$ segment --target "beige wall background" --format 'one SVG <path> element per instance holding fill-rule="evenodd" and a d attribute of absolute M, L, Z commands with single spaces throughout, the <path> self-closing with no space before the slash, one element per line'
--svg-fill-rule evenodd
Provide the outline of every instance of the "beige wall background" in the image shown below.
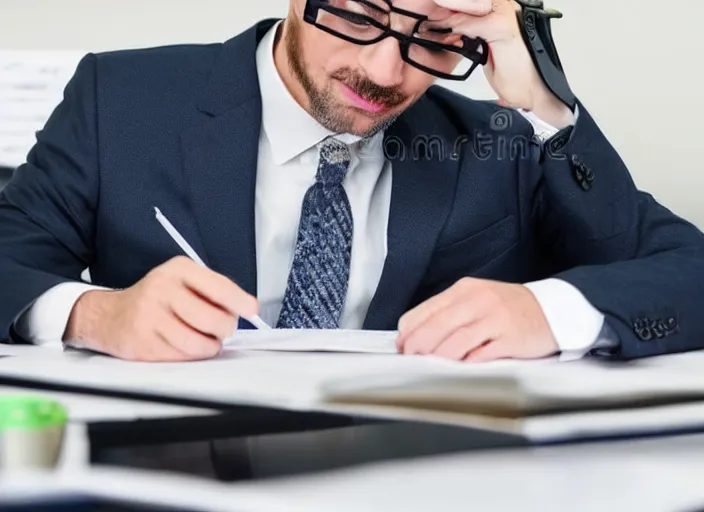
<path fill-rule="evenodd" d="M 704 3 L 699 0 L 680 0 L 675 4 L 643 0 L 554 0 L 546 4 L 562 11 L 566 17 L 554 22 L 555 37 L 572 86 L 628 165 L 638 186 L 649 191 L 675 212 L 704 227 L 704 203 L 699 194 L 704 184 L 700 131 L 704 117 L 704 76 L 699 64 L 704 43 L 701 21 L 704 17 Z M 96 51 L 187 42 L 208 42 L 225 40 L 264 17 L 284 17 L 289 0 L 0 0 L 0 49 L 73 49 Z M 492 98 L 493 93 L 480 75 L 466 83 L 450 86 L 471 97 Z M 596 173 L 606 173 L 609 169 L 597 169 Z"/>

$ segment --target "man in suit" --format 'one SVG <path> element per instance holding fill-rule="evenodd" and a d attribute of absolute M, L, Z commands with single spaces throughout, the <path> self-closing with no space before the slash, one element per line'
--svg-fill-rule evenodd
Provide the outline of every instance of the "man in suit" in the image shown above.
<path fill-rule="evenodd" d="M 13 171 L 11 168 L 3 167 L 0 166 L 0 192 L 10 180 L 12 176 Z"/>
<path fill-rule="evenodd" d="M 131 360 L 158 361 L 203 359 L 217 356 L 223 339 L 255 313 L 278 328 L 399 329 L 398 346 L 402 354 L 432 354 L 456 360 L 485 361 L 501 358 L 537 358 L 559 353 L 568 359 L 589 354 L 629 359 L 704 347 L 704 324 L 699 321 L 704 303 L 704 238 L 699 230 L 635 188 L 628 170 L 580 101 L 571 108 L 547 86 L 522 37 L 517 15 L 524 8 L 510 0 L 292 0 L 285 21 L 266 20 L 223 44 L 177 46 L 85 56 L 15 180 L 0 195 L 0 338 L 42 343 L 61 342 Z M 469 37 L 487 40 L 490 52 L 484 70 L 500 102 L 473 101 L 432 84 L 474 61 L 456 51 Z M 181 250 L 153 218 L 157 206 L 203 257 L 207 269 L 179 255 Z M 80 282 L 83 269 L 90 268 L 92 284 Z"/>

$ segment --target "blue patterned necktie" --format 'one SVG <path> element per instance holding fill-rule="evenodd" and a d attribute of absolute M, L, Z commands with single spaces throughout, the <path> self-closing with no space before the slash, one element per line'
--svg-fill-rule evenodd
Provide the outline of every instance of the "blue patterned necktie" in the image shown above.
<path fill-rule="evenodd" d="M 349 146 L 329 137 L 319 145 L 320 158 L 315 184 L 310 187 L 304 196 L 297 240 L 293 260 L 277 328 L 303 329 L 338 329 L 347 292 L 351 254 L 353 227 L 353 218 L 347 195 L 342 184 L 350 162 Z"/>

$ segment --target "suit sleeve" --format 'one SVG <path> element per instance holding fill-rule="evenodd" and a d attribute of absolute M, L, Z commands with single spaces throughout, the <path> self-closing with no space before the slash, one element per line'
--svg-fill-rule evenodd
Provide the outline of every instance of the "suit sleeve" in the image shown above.
<path fill-rule="evenodd" d="M 81 281 L 81 273 L 90 263 L 93 252 L 93 236 L 99 185 L 98 140 L 96 105 L 95 57 L 89 54 L 79 64 L 75 74 L 65 89 L 63 99 L 37 136 L 36 143 L 27 156 L 27 161 L 16 170 L 14 178 L 0 194 L 0 311 L 0 341 L 9 339 L 12 324 L 21 312 L 25 310 L 46 291 L 62 283 Z"/>
<path fill-rule="evenodd" d="M 651 194 L 638 190 L 626 166 L 585 108 L 580 104 L 580 117 L 575 126 L 562 131 L 547 142 L 538 161 L 540 181 L 536 198 L 536 223 L 555 277 L 574 285 L 595 308 L 604 314 L 607 327 L 616 335 L 618 346 L 603 354 L 617 359 L 631 359 L 687 351 L 704 348 L 704 323 L 700 320 L 704 304 L 704 234 L 696 227 L 657 202 Z"/>

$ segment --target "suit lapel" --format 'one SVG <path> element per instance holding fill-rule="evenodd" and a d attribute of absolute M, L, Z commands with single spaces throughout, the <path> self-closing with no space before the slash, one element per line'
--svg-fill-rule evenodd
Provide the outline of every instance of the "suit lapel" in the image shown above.
<path fill-rule="evenodd" d="M 458 162 L 449 157 L 452 141 L 442 139 L 442 134 L 453 133 L 447 126 L 439 126 L 438 113 L 432 108 L 428 108 L 427 100 L 421 100 L 411 113 L 403 115 L 385 135 L 385 152 L 392 165 L 392 191 L 387 235 L 388 251 L 380 282 L 369 308 L 364 325 L 365 329 L 382 330 L 395 329 L 398 319 L 406 310 L 424 274 L 435 247 L 436 242 L 449 214 L 452 205 L 457 177 Z M 415 126 L 423 126 L 423 131 L 417 130 Z"/>
<path fill-rule="evenodd" d="M 228 277 L 249 293 L 256 294 L 256 285 L 255 194 L 258 146 L 261 123 L 261 101 L 258 84 L 255 53 L 258 41 L 275 20 L 267 20 L 224 44 L 213 70 L 208 86 L 198 105 L 198 122 L 184 131 L 181 138 L 185 174 L 190 185 L 192 204 L 205 252 L 205 259 L 210 268 Z"/>
<path fill-rule="evenodd" d="M 254 231 L 254 195 L 257 161 L 258 130 L 256 120 L 259 110 L 253 102 L 248 102 L 224 115 L 213 118 L 197 128 L 184 132 L 182 137 L 184 166 L 190 181 L 193 207 L 205 249 L 206 261 L 212 269 L 227 276 L 249 293 L 256 293 L 256 261 Z"/>

